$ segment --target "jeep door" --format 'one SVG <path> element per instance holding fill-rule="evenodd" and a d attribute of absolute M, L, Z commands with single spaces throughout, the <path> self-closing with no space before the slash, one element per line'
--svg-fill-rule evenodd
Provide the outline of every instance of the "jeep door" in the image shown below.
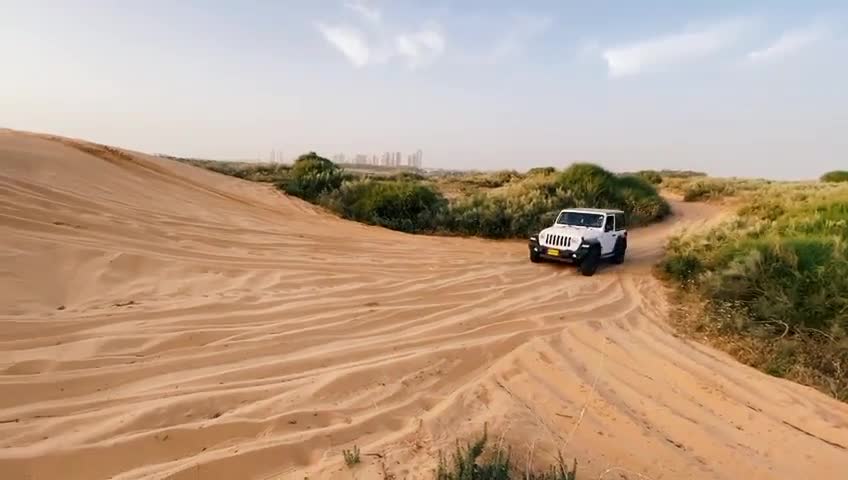
<path fill-rule="evenodd" d="M 612 215 L 607 215 L 604 223 L 603 232 L 599 237 L 599 241 L 601 245 L 601 254 L 606 255 L 611 254 L 614 250 L 618 235 L 622 232 L 616 231 L 615 224 L 615 217 Z"/>

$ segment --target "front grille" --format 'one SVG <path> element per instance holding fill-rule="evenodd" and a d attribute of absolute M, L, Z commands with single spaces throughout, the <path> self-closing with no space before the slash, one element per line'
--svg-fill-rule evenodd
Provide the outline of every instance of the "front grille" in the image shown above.
<path fill-rule="evenodd" d="M 558 235 L 548 234 L 545 239 L 545 245 L 548 246 L 558 247 L 565 248 L 570 248 L 572 243 L 572 237 L 562 235 Z"/>

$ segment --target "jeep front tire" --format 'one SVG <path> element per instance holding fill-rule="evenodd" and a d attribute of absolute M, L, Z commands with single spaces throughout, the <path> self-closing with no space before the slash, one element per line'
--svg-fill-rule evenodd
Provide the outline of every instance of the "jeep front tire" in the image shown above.
<path fill-rule="evenodd" d="M 584 259 L 580 263 L 579 267 L 580 273 L 584 276 L 590 276 L 594 275 L 598 267 L 600 260 L 600 248 L 594 245 L 589 251 Z"/>
<path fill-rule="evenodd" d="M 535 251 L 531 249 L 529 255 L 530 261 L 533 263 L 540 263 L 542 260 L 539 252 Z"/>

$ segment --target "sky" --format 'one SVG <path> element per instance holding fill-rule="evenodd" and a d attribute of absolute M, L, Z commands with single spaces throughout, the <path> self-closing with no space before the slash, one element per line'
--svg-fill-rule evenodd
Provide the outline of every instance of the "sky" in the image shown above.
<path fill-rule="evenodd" d="M 518 169 L 592 161 L 614 171 L 668 168 L 702 170 L 714 175 L 806 180 L 848 165 L 848 3 L 841 1 L 755 1 L 399 0 L 161 1 L 0 0 L 0 127 L 67 135 L 152 153 L 219 159 L 267 159 L 273 148 L 289 158 L 310 150 L 325 155 L 423 150 L 424 166 L 461 169 Z"/>

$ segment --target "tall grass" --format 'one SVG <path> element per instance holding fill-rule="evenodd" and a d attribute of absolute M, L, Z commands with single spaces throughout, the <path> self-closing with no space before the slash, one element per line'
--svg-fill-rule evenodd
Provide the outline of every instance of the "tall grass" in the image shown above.
<path fill-rule="evenodd" d="M 739 209 L 735 218 L 707 232 L 676 237 L 669 244 L 667 257 L 660 266 L 662 272 L 704 298 L 707 308 L 704 327 L 722 335 L 758 340 L 749 343 L 748 362 L 770 373 L 815 386 L 842 400 L 848 400 L 848 186 L 796 185 L 764 187 L 760 194 L 749 197 Z"/>

